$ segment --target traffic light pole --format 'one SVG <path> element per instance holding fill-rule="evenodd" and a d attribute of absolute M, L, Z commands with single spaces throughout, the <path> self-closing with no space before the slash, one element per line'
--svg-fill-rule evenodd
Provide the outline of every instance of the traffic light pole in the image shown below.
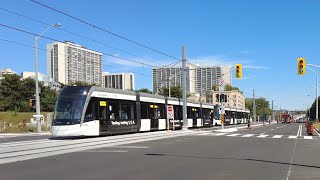
<path fill-rule="evenodd" d="M 317 122 L 319 118 L 318 114 L 319 116 L 318 111 L 319 109 L 318 104 L 319 106 L 318 98 L 319 100 L 318 96 L 319 98 L 318 93 L 318 72 L 308 67 L 309 69 L 316 74 L 316 114 L 315 118 L 316 122 Z M 311 64 L 307 64 L 307 67 L 308 65 L 310 66 L 319 67 L 320 69 L 320 66 L 315 65 Z"/>

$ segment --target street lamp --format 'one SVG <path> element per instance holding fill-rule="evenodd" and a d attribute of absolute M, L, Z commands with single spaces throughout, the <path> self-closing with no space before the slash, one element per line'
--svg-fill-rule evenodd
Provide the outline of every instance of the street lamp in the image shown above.
<path fill-rule="evenodd" d="M 52 27 L 59 27 L 62 25 L 59 23 L 51 25 L 46 29 L 39 35 L 34 35 L 35 47 L 35 79 L 36 97 L 36 115 L 40 115 L 40 101 L 39 90 L 38 73 L 38 51 L 37 42 L 42 35 Z M 41 122 L 42 121 L 38 120 L 38 133 L 41 133 Z"/>
<path fill-rule="evenodd" d="M 318 72 L 308 67 L 306 67 L 316 74 L 316 116 L 315 117 L 316 121 L 317 121 L 319 117 L 318 116 Z"/>

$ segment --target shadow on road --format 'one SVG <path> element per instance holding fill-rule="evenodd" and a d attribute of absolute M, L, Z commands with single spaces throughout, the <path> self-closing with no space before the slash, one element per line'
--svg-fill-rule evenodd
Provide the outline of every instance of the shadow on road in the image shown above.
<path fill-rule="evenodd" d="M 297 166 L 301 167 L 316 168 L 320 168 L 320 166 L 309 165 L 303 164 L 299 164 L 287 162 L 272 161 L 266 160 L 255 159 L 245 158 L 234 158 L 220 157 L 216 157 L 200 156 L 196 156 L 182 155 L 166 154 L 148 153 L 147 152 L 146 156 L 161 156 L 174 157 L 189 158 L 206 159 L 224 160 L 230 160 L 247 161 L 252 161 L 268 163 L 276 164 L 289 165 Z"/>

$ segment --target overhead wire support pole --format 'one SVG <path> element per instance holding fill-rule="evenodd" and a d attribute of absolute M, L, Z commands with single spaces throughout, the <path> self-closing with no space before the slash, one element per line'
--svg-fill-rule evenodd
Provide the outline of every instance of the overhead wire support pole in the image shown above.
<path fill-rule="evenodd" d="M 182 91 L 183 107 L 183 114 L 182 112 L 183 118 L 183 127 L 182 127 L 185 131 L 188 127 L 187 116 L 187 109 L 186 92 L 186 61 L 185 48 L 186 47 L 182 46 Z"/>

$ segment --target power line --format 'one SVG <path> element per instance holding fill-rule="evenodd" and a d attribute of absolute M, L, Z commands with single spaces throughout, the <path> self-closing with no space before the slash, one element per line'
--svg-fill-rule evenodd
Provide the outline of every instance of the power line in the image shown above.
<path fill-rule="evenodd" d="M 102 65 L 114 68 L 121 70 L 124 70 L 128 72 L 132 72 L 142 76 L 151 77 L 152 77 L 152 76 L 144 74 L 145 73 L 141 73 L 134 71 L 130 71 L 125 69 L 110 65 L 106 64 L 104 64 Z"/>
<path fill-rule="evenodd" d="M 60 27 L 54 27 L 57 29 L 64 32 L 80 37 L 105 46 L 118 51 L 123 52 L 130 55 L 134 56 L 143 60 L 149 61 L 154 63 L 156 64 L 160 63 L 152 60 L 148 59 L 142 57 L 129 52 L 113 46 L 107 44 L 96 40 L 79 34 L 66 30 Z M 11 10 L 10 10 L 0 7 L 0 10 L 2 10 L 18 16 L 25 18 L 30 20 L 47 26 L 51 26 L 51 24 L 35 19 Z"/>
<path fill-rule="evenodd" d="M 104 52 L 100 52 L 103 54 L 107 56 L 112 57 L 119 59 L 125 60 L 131 62 L 132 62 L 146 66 L 154 67 L 154 65 L 149 64 L 147 63 L 141 62 L 134 60 L 118 56 L 110 54 Z M 35 36 L 39 36 L 39 34 L 38 34 L 24 30 L 14 27 L 6 25 L 0 23 L 0 26 L 10 29 L 21 32 L 27 34 Z M 66 43 L 53 38 L 45 36 L 40 36 L 43 38 L 54 41 L 62 43 Z M 156 66 L 155 67 L 159 67 L 157 66 Z"/>
<path fill-rule="evenodd" d="M 142 44 L 120 35 L 105 29 L 90 23 L 86 21 L 71 15 L 66 13 L 62 11 L 49 6 L 39 2 L 35 0 L 29 0 L 32 2 L 42 6 L 46 8 L 51 10 L 68 17 L 75 20 L 92 27 L 96 29 L 100 30 L 104 32 L 112 35 L 127 41 L 142 47 L 158 53 L 171 58 L 173 59 L 180 60 L 180 59 L 163 52 L 160 51 L 150 47 Z"/>
<path fill-rule="evenodd" d="M 22 46 L 23 46 L 34 49 L 35 47 L 30 45 L 24 44 L 19 42 L 13 41 L 6 39 L 4 39 L 0 38 L 0 41 L 9 42 L 7 43 L 16 44 Z M 148 77 L 152 77 L 152 76 L 144 74 L 145 73 L 140 73 L 135 71 L 131 71 L 125 70 L 125 69 L 110 65 L 106 64 L 102 64 L 102 65 L 107 66 L 114 68 L 121 69 L 119 70 L 124 70 L 130 72 L 131 72 L 144 76 Z M 49 52 L 48 50 L 40 48 L 36 48 L 39 50 Z M 59 53 L 57 53 L 63 55 L 65 54 Z"/>

